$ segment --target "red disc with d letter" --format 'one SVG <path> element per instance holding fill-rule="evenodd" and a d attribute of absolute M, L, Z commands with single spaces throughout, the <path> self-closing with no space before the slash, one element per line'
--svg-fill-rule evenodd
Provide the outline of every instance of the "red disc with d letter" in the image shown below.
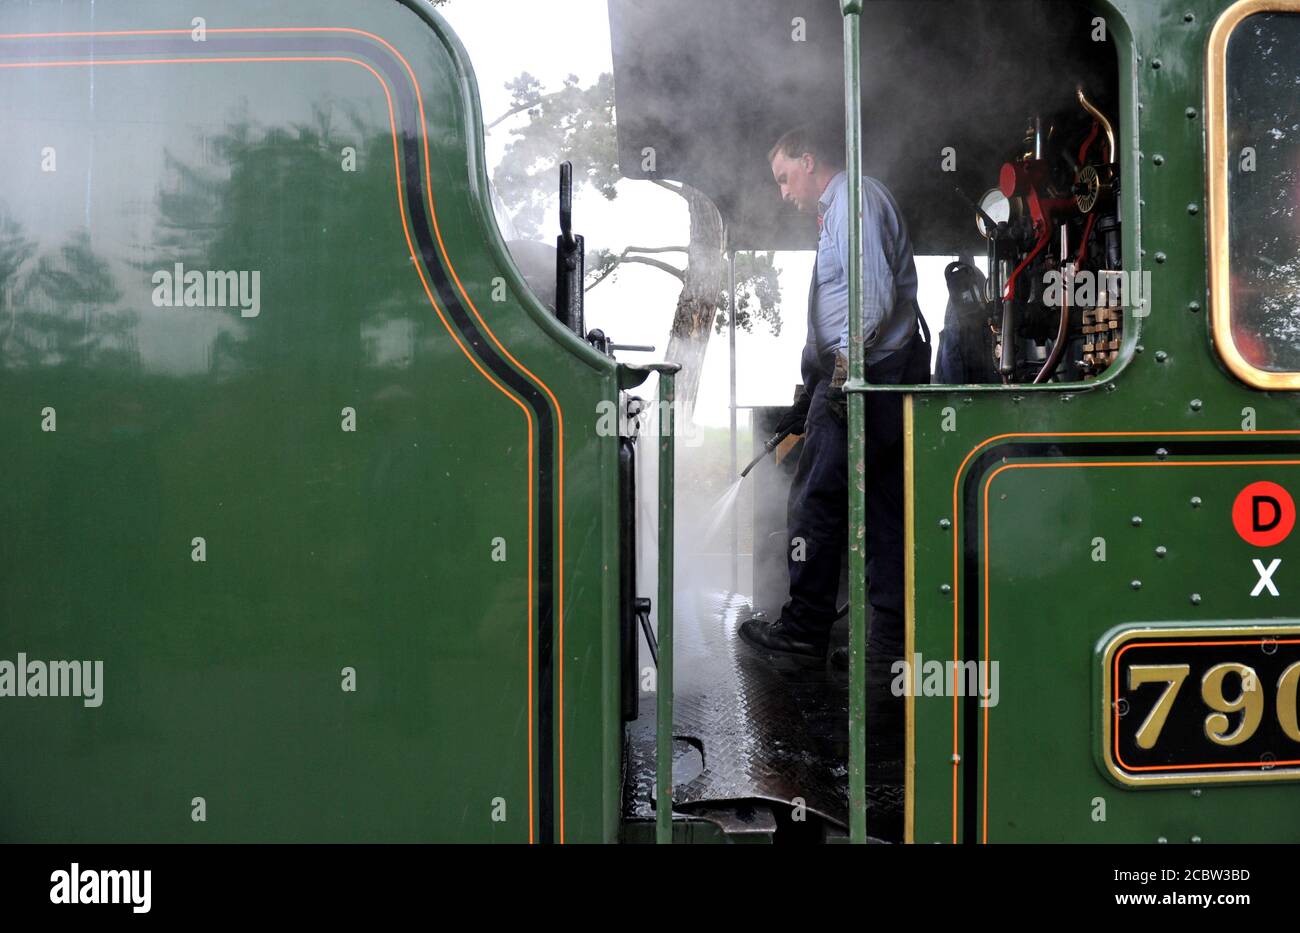
<path fill-rule="evenodd" d="M 1233 505 L 1232 518 L 1235 529 L 1242 539 L 1255 547 L 1269 547 L 1280 543 L 1287 538 L 1294 528 L 1296 517 L 1295 504 L 1290 494 L 1278 484 L 1260 480 L 1247 486 L 1237 495 Z"/>

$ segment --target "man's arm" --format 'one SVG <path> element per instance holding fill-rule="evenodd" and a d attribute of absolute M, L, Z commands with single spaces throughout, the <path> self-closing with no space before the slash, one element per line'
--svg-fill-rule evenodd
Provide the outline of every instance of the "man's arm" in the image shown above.
<path fill-rule="evenodd" d="M 864 214 L 862 236 L 864 273 L 862 290 L 864 347 L 869 348 L 876 342 L 880 327 L 892 306 L 895 288 L 893 271 L 885 248 L 883 219 L 877 199 L 871 196 L 864 181 L 862 185 Z M 841 264 L 847 277 L 850 269 L 848 238 L 851 213 L 846 189 L 845 195 L 826 219 L 830 236 Z M 839 347 L 847 353 L 848 341 L 848 318 L 840 338 Z"/>

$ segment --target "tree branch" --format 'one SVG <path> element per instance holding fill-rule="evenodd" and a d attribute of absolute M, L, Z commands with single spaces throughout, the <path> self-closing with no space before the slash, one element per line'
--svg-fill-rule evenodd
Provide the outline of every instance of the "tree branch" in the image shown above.
<path fill-rule="evenodd" d="M 644 252 L 655 252 L 686 251 L 679 247 L 642 248 L 629 246 L 623 250 L 619 257 L 588 286 L 584 289 L 584 293 L 589 292 L 611 275 L 621 265 L 625 263 L 636 263 L 648 265 L 675 276 L 678 280 L 684 282 L 685 275 L 684 271 L 664 262 L 643 256 L 629 255 L 630 251 L 637 250 Z"/>
<path fill-rule="evenodd" d="M 690 252 L 688 247 L 669 246 L 663 247 L 649 247 L 629 246 L 624 250 L 624 254 L 631 252 L 648 253 L 681 252 Z"/>
<path fill-rule="evenodd" d="M 666 272 L 672 275 L 684 283 L 685 276 L 685 272 L 667 263 L 645 257 L 633 256 L 628 256 L 621 262 L 646 264 Z"/>
<path fill-rule="evenodd" d="M 547 95 L 542 95 L 521 104 L 508 111 L 485 127 L 485 134 L 489 132 L 498 125 L 516 114 L 526 111 L 530 109 L 543 101 Z"/>

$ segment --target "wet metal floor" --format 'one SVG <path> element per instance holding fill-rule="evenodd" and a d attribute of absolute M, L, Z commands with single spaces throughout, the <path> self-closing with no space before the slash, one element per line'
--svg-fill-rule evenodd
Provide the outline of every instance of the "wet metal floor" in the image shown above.
<path fill-rule="evenodd" d="M 713 817 L 722 805 L 765 800 L 784 811 L 800 799 L 807 810 L 845 828 L 848 821 L 848 703 L 847 674 L 830 670 L 827 664 L 768 653 L 739 639 L 738 624 L 750 615 L 747 601 L 733 594 L 710 594 L 676 609 L 674 810 L 680 813 Z M 639 719 L 628 726 L 629 755 L 624 804 L 625 819 L 654 819 L 654 693 L 642 693 Z M 871 836 L 894 841 L 902 837 L 902 762 L 888 759 L 874 742 L 868 746 L 868 825 Z"/>

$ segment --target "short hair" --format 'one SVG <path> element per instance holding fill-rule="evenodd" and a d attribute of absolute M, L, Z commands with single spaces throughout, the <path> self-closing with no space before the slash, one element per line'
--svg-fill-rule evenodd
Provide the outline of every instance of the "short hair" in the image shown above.
<path fill-rule="evenodd" d="M 842 136 L 839 143 L 835 142 L 836 135 L 819 128 L 805 125 L 794 128 L 784 133 L 769 150 L 767 158 L 769 165 L 779 154 L 796 159 L 807 153 L 813 155 L 819 162 L 835 167 L 842 167 L 844 163 Z"/>

